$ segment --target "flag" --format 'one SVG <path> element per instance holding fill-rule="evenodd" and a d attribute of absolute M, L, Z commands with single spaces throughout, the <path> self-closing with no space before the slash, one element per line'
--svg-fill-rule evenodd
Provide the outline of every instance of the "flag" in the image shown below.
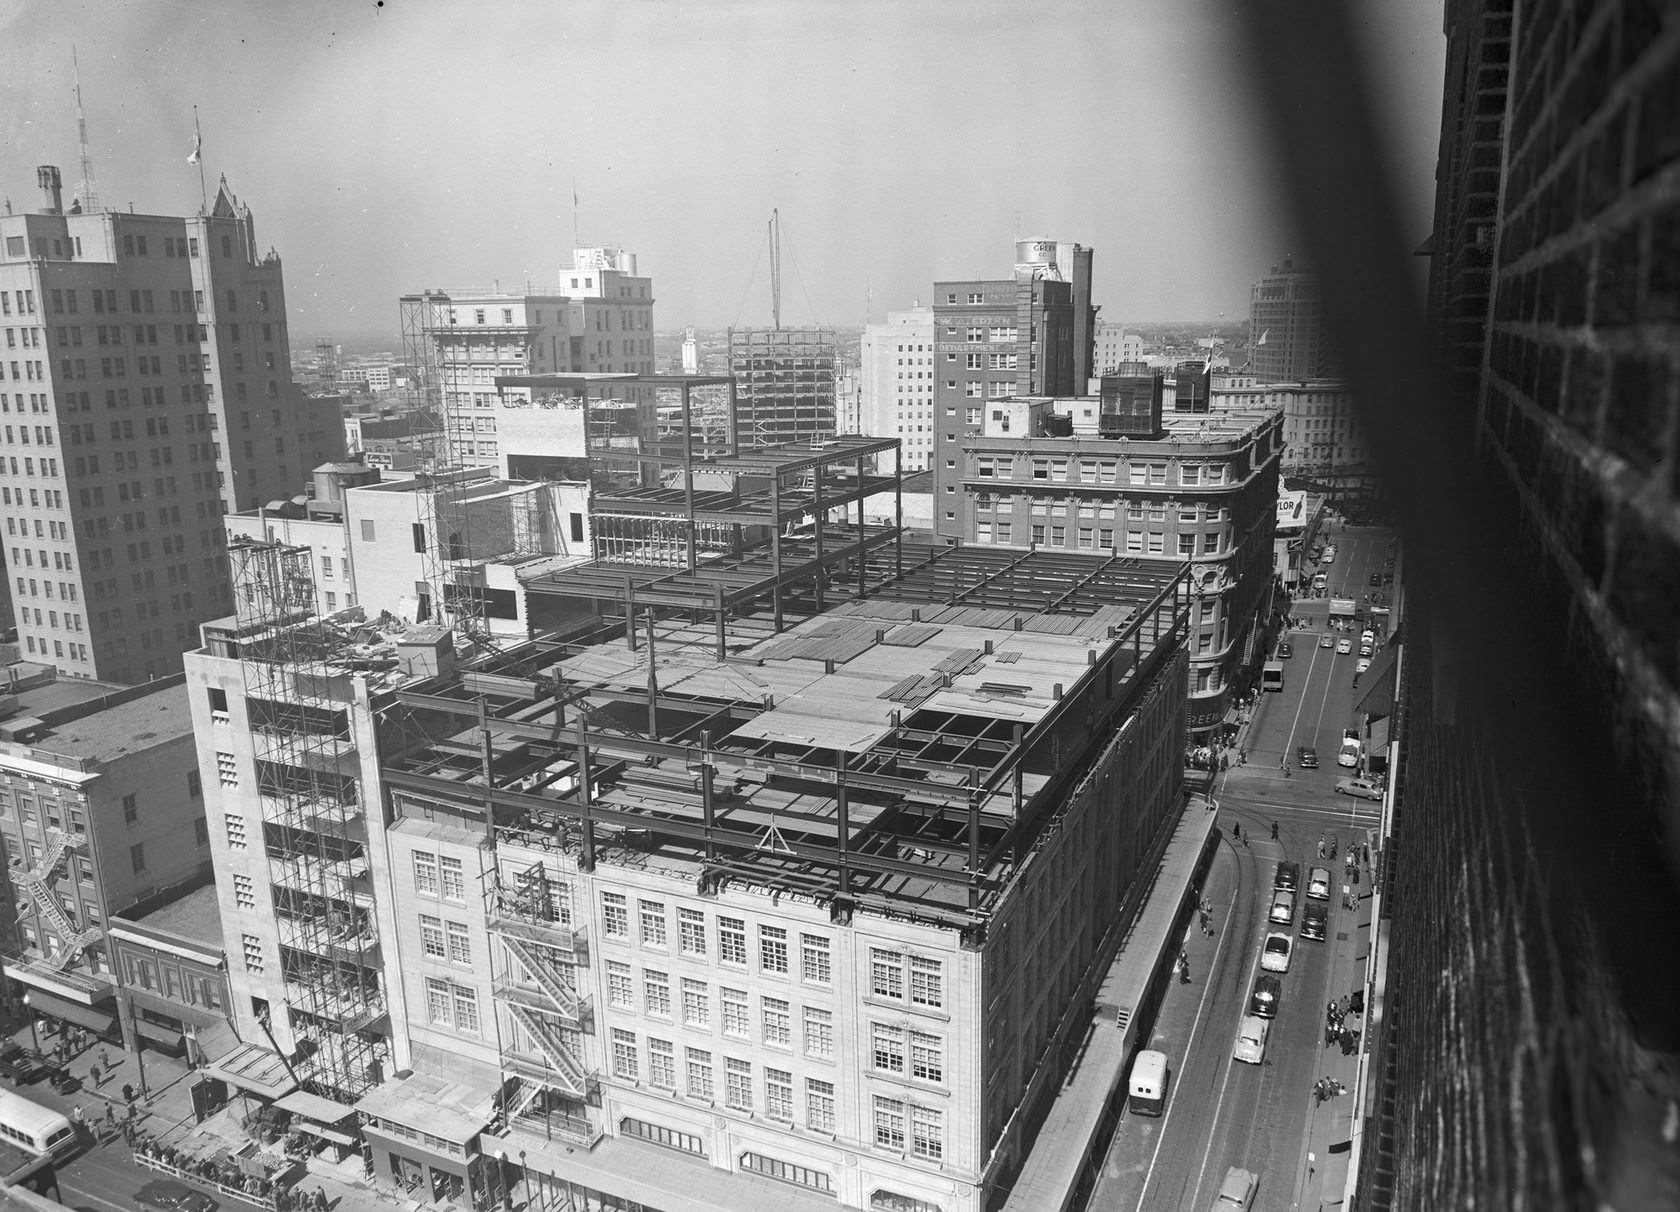
<path fill-rule="evenodd" d="M 1256 345 L 1262 345 L 1266 344 L 1269 333 L 1269 329 L 1263 331 Z"/>
<path fill-rule="evenodd" d="M 197 116 L 195 111 L 195 138 L 193 150 L 187 159 L 187 165 L 198 165 L 201 159 L 202 137 L 199 129 Z"/>

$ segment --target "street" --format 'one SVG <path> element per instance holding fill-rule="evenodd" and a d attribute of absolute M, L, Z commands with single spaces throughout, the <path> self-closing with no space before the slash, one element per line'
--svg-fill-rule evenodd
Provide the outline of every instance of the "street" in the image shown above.
<path fill-rule="evenodd" d="M 1328 1107 L 1315 1104 L 1311 1087 L 1339 1050 L 1325 1048 L 1325 1005 L 1356 988 L 1363 950 L 1356 912 L 1342 903 L 1343 857 L 1379 821 L 1379 803 L 1335 794 L 1334 782 L 1353 773 L 1335 762 L 1343 730 L 1355 726 L 1353 676 L 1358 657 L 1317 646 L 1327 627 L 1327 599 L 1298 602 L 1292 613 L 1309 622 L 1288 635 L 1294 655 L 1284 661 L 1284 689 L 1262 695 L 1244 740 L 1246 762 L 1220 774 L 1214 784 L 1222 840 L 1203 894 L 1213 903 L 1211 938 L 1193 920 L 1185 944 L 1192 979 L 1169 988 L 1148 1046 L 1167 1053 L 1171 1068 L 1168 1110 L 1160 1120 L 1123 1115 L 1089 1206 L 1095 1209 L 1206 1209 L 1228 1167 L 1241 1166 L 1260 1176 L 1254 1209 L 1277 1212 L 1318 1205 L 1313 1181 L 1330 1133 Z M 1259 949 L 1271 926 L 1266 921 L 1277 864 L 1285 859 L 1300 864 L 1301 883 L 1290 928 L 1294 950 L 1261 1065 L 1240 1064 L 1231 1057 L 1236 1030 L 1259 972 Z M 1360 600 L 1387 557 L 1388 531 L 1336 528 L 1337 561 L 1327 568 L 1332 594 Z M 1328 928 L 1323 942 L 1299 935 L 1308 871 L 1322 865 L 1331 873 Z M 1300 770 L 1294 756 L 1302 744 L 1317 749 L 1320 767 Z M 1318 858 L 1320 839 L 1336 841 L 1335 860 Z"/>

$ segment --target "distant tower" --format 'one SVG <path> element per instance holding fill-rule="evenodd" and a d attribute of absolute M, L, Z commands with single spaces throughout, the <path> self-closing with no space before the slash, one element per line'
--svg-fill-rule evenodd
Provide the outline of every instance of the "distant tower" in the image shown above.
<path fill-rule="evenodd" d="M 96 212 L 99 208 L 94 172 L 80 88 L 79 65 L 75 47 L 73 45 L 73 68 L 77 108 L 80 158 L 82 177 L 77 192 L 83 214 Z"/>
<path fill-rule="evenodd" d="M 698 373 L 699 365 L 697 345 L 693 327 L 686 328 L 681 355 L 683 373 L 690 374 Z"/>

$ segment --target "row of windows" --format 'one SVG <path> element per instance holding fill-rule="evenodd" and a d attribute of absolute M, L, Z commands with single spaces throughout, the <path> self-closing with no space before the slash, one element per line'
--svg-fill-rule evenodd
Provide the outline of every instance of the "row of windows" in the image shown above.
<path fill-rule="evenodd" d="M 415 850 L 412 857 L 415 893 L 461 904 L 466 902 L 465 868 L 460 858 Z"/>
<path fill-rule="evenodd" d="M 792 962 L 790 932 L 784 927 L 762 924 L 758 926 L 756 956 L 760 971 L 790 975 Z M 802 980 L 825 985 L 832 981 L 831 942 L 826 936 L 803 933 L 799 937 L 799 974 Z M 744 919 L 721 915 L 717 916 L 715 953 L 722 963 L 745 967 L 749 962 L 748 930 Z M 708 957 L 712 951 L 705 914 L 698 909 L 679 907 L 677 911 L 677 953 L 696 958 Z M 663 950 L 670 949 L 669 918 L 664 902 L 642 899 L 636 905 L 637 938 L 642 946 Z M 623 893 L 602 892 L 602 920 L 604 937 L 622 939 L 630 938 L 629 900 Z"/>

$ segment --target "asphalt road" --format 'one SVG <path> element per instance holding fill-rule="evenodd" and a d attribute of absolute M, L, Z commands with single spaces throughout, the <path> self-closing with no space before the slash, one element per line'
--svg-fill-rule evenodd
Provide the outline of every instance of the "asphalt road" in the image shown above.
<path fill-rule="evenodd" d="M 1220 775 L 1214 786 L 1223 838 L 1209 886 L 1220 936 L 1205 948 L 1207 972 L 1171 989 L 1149 1046 L 1167 1052 L 1173 1068 L 1168 1111 L 1159 1122 L 1123 1117 L 1089 1207 L 1102 1210 L 1209 1209 L 1228 1166 L 1243 1166 L 1261 1176 L 1254 1207 L 1261 1212 L 1293 1212 L 1304 1184 L 1314 1108 L 1310 1092 L 1324 1056 L 1324 1006 L 1356 986 L 1347 935 L 1352 915 L 1340 906 L 1341 864 L 1317 859 L 1319 838 L 1336 837 L 1341 852 L 1379 822 L 1379 804 L 1335 794 L 1334 781 L 1351 773 L 1335 763 L 1343 728 L 1354 727 L 1352 677 L 1358 657 L 1317 646 L 1326 628 L 1327 601 L 1298 602 L 1294 612 L 1312 621 L 1291 635 L 1294 655 L 1285 661 L 1285 690 L 1263 696 L 1247 738 L 1247 762 Z M 1259 973 L 1259 950 L 1271 926 L 1266 920 L 1277 862 L 1298 861 L 1303 879 L 1289 931 L 1296 944 L 1262 1065 L 1248 1065 L 1232 1059 L 1235 1031 Z M 1359 601 L 1388 554 L 1389 533 L 1374 528 L 1338 529 L 1336 562 L 1327 568 L 1333 593 Z M 1307 875 L 1312 865 L 1325 865 L 1333 878 L 1326 941 L 1298 936 Z M 1321 767 L 1284 775 L 1279 763 L 1303 744 L 1317 748 Z M 1232 840 L 1231 824 L 1244 827 L 1247 846 Z"/>

